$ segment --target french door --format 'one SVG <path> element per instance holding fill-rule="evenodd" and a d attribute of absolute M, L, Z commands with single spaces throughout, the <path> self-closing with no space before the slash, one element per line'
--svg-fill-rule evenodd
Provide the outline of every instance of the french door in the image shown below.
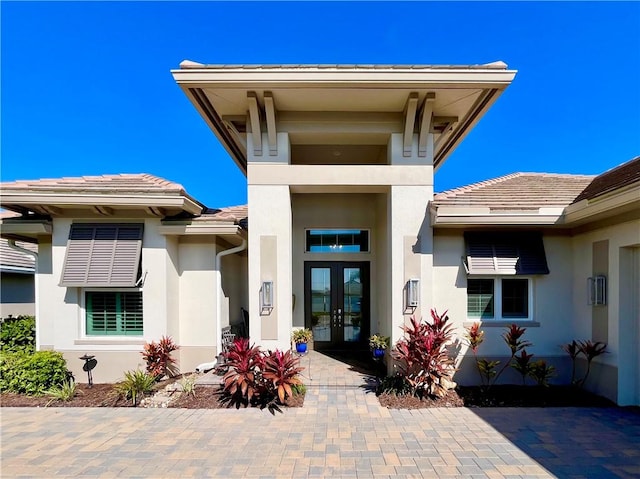
<path fill-rule="evenodd" d="M 305 262 L 305 325 L 312 329 L 314 337 L 314 348 L 320 350 L 361 349 L 367 345 L 370 328 L 369 262 Z"/>

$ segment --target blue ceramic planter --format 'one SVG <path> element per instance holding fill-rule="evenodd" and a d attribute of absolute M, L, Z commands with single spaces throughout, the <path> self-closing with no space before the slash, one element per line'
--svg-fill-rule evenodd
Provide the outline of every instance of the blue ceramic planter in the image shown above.
<path fill-rule="evenodd" d="M 373 356 L 376 360 L 377 359 L 384 357 L 385 351 L 385 349 L 379 348 L 374 348 L 373 351 Z"/>
<path fill-rule="evenodd" d="M 307 352 L 307 343 L 296 343 L 296 349 L 297 353 L 303 353 Z"/>

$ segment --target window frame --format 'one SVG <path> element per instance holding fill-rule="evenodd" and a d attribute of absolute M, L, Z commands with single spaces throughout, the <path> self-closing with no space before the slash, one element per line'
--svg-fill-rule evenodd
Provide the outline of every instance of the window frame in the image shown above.
<path fill-rule="evenodd" d="M 467 277 L 466 293 L 467 301 L 467 307 L 466 316 L 469 321 L 506 322 L 532 322 L 534 319 L 534 277 L 530 276 L 514 275 L 506 276 L 502 275 L 498 276 L 478 275 L 477 276 Z M 505 280 L 527 280 L 527 317 L 504 316 L 503 309 L 503 286 L 501 282 Z M 478 280 L 486 280 L 489 279 L 493 281 L 493 317 L 472 316 L 469 312 L 468 302 L 469 298 L 469 281 Z"/>
<path fill-rule="evenodd" d="M 368 228 L 351 227 L 345 228 L 336 227 L 328 228 L 313 227 L 304 229 L 304 254 L 318 255 L 325 254 L 333 255 L 338 254 L 371 254 L 371 230 Z M 346 231 L 356 232 L 360 232 L 361 235 L 365 231 L 367 235 L 366 242 L 366 249 L 358 251 L 342 251 L 338 250 L 334 251 L 312 251 L 308 244 L 308 237 L 311 231 L 330 232 L 348 232 Z M 341 233 L 335 233 L 337 237 Z"/>
<path fill-rule="evenodd" d="M 107 339 L 120 340 L 125 339 L 140 338 L 144 337 L 145 326 L 144 297 L 142 288 L 81 288 L 81 324 L 82 338 L 87 339 L 102 340 Z M 88 301 L 87 293 L 110 293 L 117 294 L 136 293 L 140 294 L 140 298 L 142 303 L 141 311 L 142 315 L 142 331 L 130 334 L 122 333 L 122 327 L 118 332 L 113 334 L 106 333 L 90 333 L 88 325 L 89 318 L 88 315 Z"/>

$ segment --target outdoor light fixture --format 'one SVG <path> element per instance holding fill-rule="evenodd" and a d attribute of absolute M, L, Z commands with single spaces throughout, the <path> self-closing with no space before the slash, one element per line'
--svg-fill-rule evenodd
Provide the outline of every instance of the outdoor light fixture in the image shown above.
<path fill-rule="evenodd" d="M 93 384 L 92 374 L 92 370 L 94 369 L 97 364 L 97 360 L 96 360 L 94 355 L 89 355 L 85 353 L 84 355 L 78 358 L 86 362 L 83 364 L 83 369 L 88 375 L 88 387 L 91 388 Z"/>
<path fill-rule="evenodd" d="M 260 293 L 261 310 L 261 314 L 269 314 L 273 308 L 274 300 L 274 290 L 273 281 L 263 281 Z"/>
<path fill-rule="evenodd" d="M 588 305 L 606 305 L 606 277 L 603 275 L 597 275 L 599 276 L 589 277 L 588 280 Z"/>
<path fill-rule="evenodd" d="M 419 289 L 420 279 L 415 278 L 408 280 L 406 287 L 406 306 L 409 308 L 415 308 L 418 306 L 419 298 Z"/>

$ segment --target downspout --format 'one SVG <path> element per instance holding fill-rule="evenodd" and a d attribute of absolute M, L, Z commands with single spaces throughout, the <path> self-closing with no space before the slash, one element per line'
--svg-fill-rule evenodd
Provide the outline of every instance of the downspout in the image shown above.
<path fill-rule="evenodd" d="M 40 303 L 38 294 L 39 290 L 38 283 L 39 285 L 38 276 L 38 253 L 21 247 L 16 244 L 16 240 L 12 239 L 8 239 L 8 246 L 13 249 L 21 253 L 26 254 L 34 258 L 35 263 L 34 266 L 34 289 L 35 307 L 36 329 L 35 333 L 36 339 L 36 350 L 40 350 L 40 339 L 39 332 L 40 328 L 37 327 L 38 323 L 40 320 L 39 307 Z"/>
<path fill-rule="evenodd" d="M 222 298 L 223 294 L 221 278 L 221 263 L 222 257 L 240 252 L 247 248 L 247 241 L 242 238 L 242 242 L 239 246 L 222 251 L 216 254 L 215 263 L 217 286 L 217 292 L 216 305 L 217 313 L 216 318 L 218 325 L 215 331 L 216 348 L 217 356 L 221 354 L 222 345 L 221 330 Z"/>

